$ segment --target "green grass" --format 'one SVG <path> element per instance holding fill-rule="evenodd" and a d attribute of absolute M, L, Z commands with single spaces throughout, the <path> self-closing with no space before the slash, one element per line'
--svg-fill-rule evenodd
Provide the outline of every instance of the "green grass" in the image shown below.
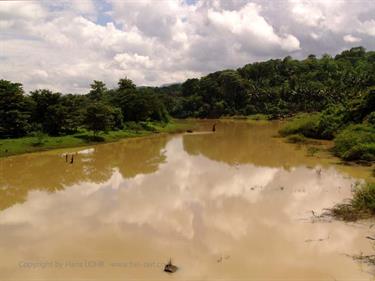
<path fill-rule="evenodd" d="M 126 123 L 123 130 L 103 132 L 94 136 L 92 132 L 82 129 L 78 133 L 70 135 L 54 137 L 38 133 L 33 136 L 24 137 L 15 139 L 0 139 L 0 157 L 39 151 L 51 150 L 52 149 L 72 147 L 76 147 L 106 142 L 113 142 L 125 138 L 144 136 L 154 133 L 174 133 L 186 131 L 187 129 L 194 128 L 193 121 L 185 121 L 173 120 L 167 123 L 156 122 Z"/>
<path fill-rule="evenodd" d="M 342 203 L 335 206 L 332 210 L 332 214 L 336 217 L 343 220 L 348 221 L 355 221 L 359 219 L 363 219 L 375 216 L 375 183 L 370 183 L 362 186 L 358 186 L 356 190 L 352 199 L 347 203 Z"/>
<path fill-rule="evenodd" d="M 288 135 L 287 138 L 286 138 L 289 143 L 308 144 L 314 144 L 318 145 L 322 143 L 321 142 L 315 139 L 311 139 L 304 136 L 300 134 L 291 134 L 293 135 Z"/>
<path fill-rule="evenodd" d="M 318 139 L 330 139 L 334 135 L 334 146 L 333 151 L 335 155 L 346 161 L 354 161 L 366 163 L 375 162 L 375 127 L 369 123 L 355 124 L 346 124 L 346 127 L 340 123 L 342 118 L 323 118 L 324 114 L 315 113 L 313 114 L 302 114 L 298 115 L 291 120 L 279 131 L 280 135 L 287 138 L 288 142 L 295 143 L 309 143 L 309 138 Z M 335 124 L 329 125 L 331 121 Z"/>
<path fill-rule="evenodd" d="M 265 121 L 270 120 L 270 115 L 262 114 L 254 114 L 252 115 L 247 115 L 249 116 L 243 115 L 235 115 L 225 116 L 221 116 L 220 119 L 238 120 L 242 120 L 259 121 Z"/>
<path fill-rule="evenodd" d="M 256 114 L 252 115 L 249 115 L 247 118 L 247 119 L 252 120 L 259 121 L 264 120 L 262 121 L 266 120 L 270 120 L 270 116 L 265 114 Z"/>
<path fill-rule="evenodd" d="M 300 135 L 311 138 L 315 138 L 318 136 L 317 131 L 318 133 L 320 114 L 316 113 L 312 114 L 300 114 L 296 116 L 291 120 L 282 128 L 281 128 L 279 132 L 282 136 L 295 135 Z"/>

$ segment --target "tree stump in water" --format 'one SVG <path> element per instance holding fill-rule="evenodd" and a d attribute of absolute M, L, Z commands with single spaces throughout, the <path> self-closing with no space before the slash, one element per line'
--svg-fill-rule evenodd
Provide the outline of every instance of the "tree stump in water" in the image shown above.
<path fill-rule="evenodd" d="M 173 273 L 177 271 L 178 269 L 178 267 L 172 264 L 171 258 L 168 263 L 169 264 L 166 264 L 164 268 L 164 272 L 171 273 Z"/>

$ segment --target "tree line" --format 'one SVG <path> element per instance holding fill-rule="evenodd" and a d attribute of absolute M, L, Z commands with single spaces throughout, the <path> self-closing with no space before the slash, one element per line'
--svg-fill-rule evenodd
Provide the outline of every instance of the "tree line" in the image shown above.
<path fill-rule="evenodd" d="M 45 89 L 40 89 L 33 91 L 26 95 L 23 90 L 22 85 L 5 80 L 0 80 L 0 138 L 13 138 L 25 136 L 33 132 L 42 132 L 52 136 L 71 134 L 75 133 L 81 128 L 86 128 L 94 132 L 123 129 L 126 122 L 136 122 L 152 120 L 164 122 L 168 121 L 168 115 L 162 102 L 152 89 L 137 88 L 131 80 L 125 78 L 119 80 L 117 89 L 108 89 L 102 81 L 94 81 L 91 85 L 91 91 L 85 95 L 61 94 Z"/>
<path fill-rule="evenodd" d="M 169 117 L 182 118 L 190 117 L 203 118 L 215 118 L 223 116 L 266 114 L 272 118 L 277 118 L 294 115 L 303 112 L 321 112 L 326 110 L 327 123 L 328 128 L 336 115 L 331 112 L 340 112 L 350 105 L 360 103 L 365 95 L 369 95 L 375 84 L 375 51 L 366 51 L 362 46 L 343 51 L 334 57 L 326 54 L 319 58 L 310 54 L 306 59 L 298 60 L 288 57 L 249 64 L 235 70 L 225 70 L 212 73 L 199 79 L 195 78 L 187 79 L 184 83 L 160 87 L 137 87 L 129 78 L 120 79 L 116 88 L 108 89 L 102 81 L 94 81 L 88 94 L 78 95 L 56 93 L 46 89 L 38 89 L 25 95 L 21 84 L 0 79 L 0 138 L 22 137 L 33 132 L 42 132 L 54 136 L 74 133 L 81 128 L 86 128 L 95 132 L 122 129 L 127 122 L 154 121 L 167 122 Z M 358 120 L 362 120 L 375 109 L 370 102 L 370 108 L 366 109 Z M 331 139 L 335 131 L 322 133 Z"/>
<path fill-rule="evenodd" d="M 188 79 L 184 83 L 158 89 L 165 97 L 167 107 L 172 116 L 183 118 L 187 117 L 210 118 L 224 116 L 262 114 L 266 114 L 276 118 L 295 114 L 299 112 L 308 112 L 321 111 L 331 104 L 345 104 L 349 101 L 360 96 L 368 90 L 368 88 L 375 85 L 375 51 L 367 51 L 362 47 L 357 47 L 344 51 L 334 57 L 326 54 L 319 58 L 314 55 L 310 55 L 305 59 L 299 61 L 288 56 L 283 59 L 273 59 L 263 62 L 248 64 L 236 70 L 225 70 L 212 73 L 199 79 Z"/>

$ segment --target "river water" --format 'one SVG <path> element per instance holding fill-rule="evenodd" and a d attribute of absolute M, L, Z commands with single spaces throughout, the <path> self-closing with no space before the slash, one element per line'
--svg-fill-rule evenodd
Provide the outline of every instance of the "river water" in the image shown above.
<path fill-rule="evenodd" d="M 350 197 L 353 186 L 371 178 L 370 168 L 342 165 L 339 160 L 323 152 L 312 153 L 308 147 L 289 144 L 276 136 L 281 123 L 273 122 L 217 121 L 216 133 L 209 132 L 214 121 L 200 121 L 200 132 L 189 134 L 161 135 L 123 140 L 119 142 L 84 148 L 49 151 L 0 159 L 0 280 L 49 280 L 318 280 L 374 280 L 374 268 L 353 259 L 353 255 L 369 255 L 374 253 L 373 242 L 366 236 L 374 236 L 375 228 L 372 221 L 347 223 L 320 216 L 324 210 Z M 176 273 L 170 274 L 163 272 L 164 265 L 169 259 L 180 268 Z M 74 163 L 70 164 L 71 155 L 74 155 Z M 64 157 L 69 152 L 68 163 Z M 324 143 L 320 148 L 330 144 Z"/>

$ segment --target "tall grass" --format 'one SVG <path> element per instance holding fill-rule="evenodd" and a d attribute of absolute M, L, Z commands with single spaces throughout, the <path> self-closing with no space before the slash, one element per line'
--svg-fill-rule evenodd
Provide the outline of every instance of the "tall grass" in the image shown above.
<path fill-rule="evenodd" d="M 365 185 L 360 186 L 355 190 L 353 198 L 347 203 L 341 203 L 336 205 L 332 210 L 332 214 L 336 217 L 342 219 L 346 221 L 355 221 L 359 219 L 367 218 L 375 216 L 375 183 L 370 183 Z"/>
<path fill-rule="evenodd" d="M 320 114 L 319 113 L 316 113 L 312 114 L 302 114 L 298 115 L 295 117 L 282 128 L 279 132 L 282 136 L 295 135 L 297 134 L 312 138 L 317 138 L 319 137 L 318 132 L 319 126 Z"/>

